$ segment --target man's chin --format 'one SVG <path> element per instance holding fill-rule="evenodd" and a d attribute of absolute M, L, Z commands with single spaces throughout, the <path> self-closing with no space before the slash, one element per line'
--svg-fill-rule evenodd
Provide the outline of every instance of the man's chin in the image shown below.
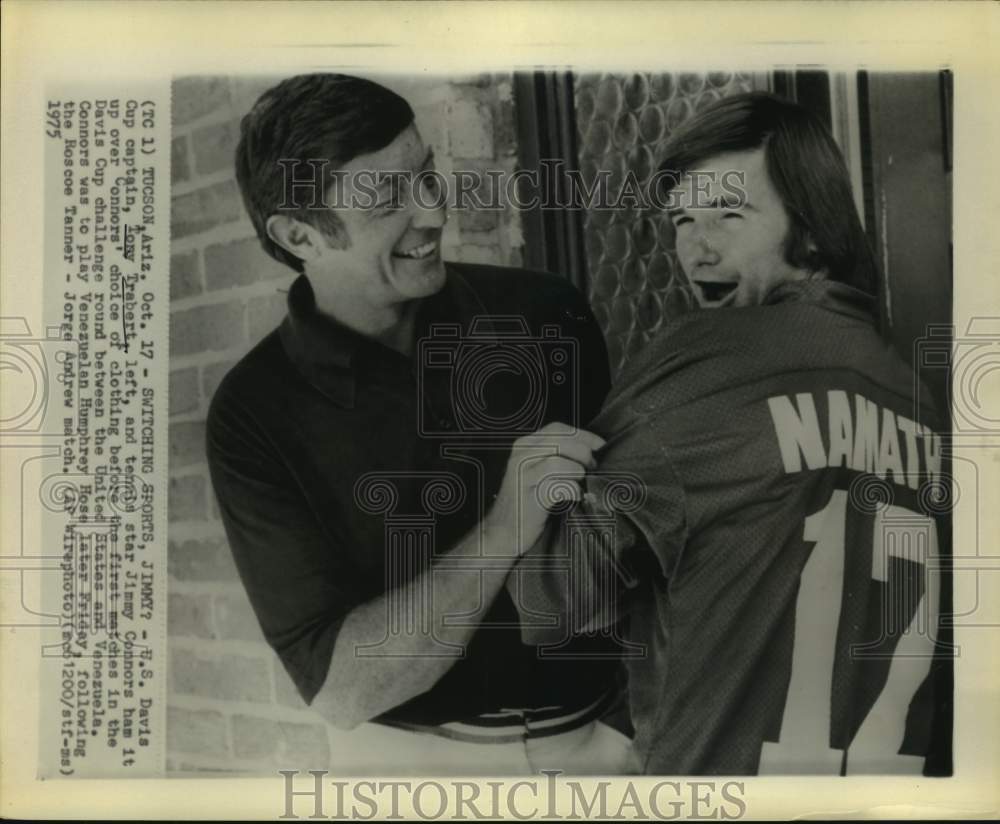
<path fill-rule="evenodd" d="M 439 258 L 434 261 L 418 267 L 408 263 L 401 264 L 395 260 L 392 269 L 391 280 L 397 291 L 411 298 L 425 297 L 436 293 L 442 289 L 446 280 L 446 275 L 443 261 Z"/>

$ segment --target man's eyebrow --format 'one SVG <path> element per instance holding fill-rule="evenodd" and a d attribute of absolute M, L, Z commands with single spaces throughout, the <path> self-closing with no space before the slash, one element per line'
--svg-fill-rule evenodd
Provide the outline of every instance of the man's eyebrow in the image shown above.
<path fill-rule="evenodd" d="M 702 209 L 745 209 L 756 210 L 745 197 L 741 198 L 737 197 L 727 198 L 716 197 L 704 203 L 694 204 L 691 208 Z"/>
<path fill-rule="evenodd" d="M 716 208 L 729 209 L 739 208 L 740 209 L 753 209 L 753 207 L 749 202 L 745 195 L 741 196 L 735 196 L 724 198 L 716 198 L 713 202 Z"/>
<path fill-rule="evenodd" d="M 671 219 L 686 212 L 686 209 L 683 207 L 669 207 L 666 212 L 668 219 Z"/>

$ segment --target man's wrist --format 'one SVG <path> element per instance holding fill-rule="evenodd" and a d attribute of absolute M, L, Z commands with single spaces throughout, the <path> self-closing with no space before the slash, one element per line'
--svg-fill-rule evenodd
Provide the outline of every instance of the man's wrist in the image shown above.
<path fill-rule="evenodd" d="M 520 531 L 517 526 L 498 519 L 495 519 L 488 515 L 483 522 L 482 538 L 483 542 L 482 553 L 484 557 L 495 558 L 508 558 L 513 562 L 517 560 L 526 548 L 520 538 Z"/>

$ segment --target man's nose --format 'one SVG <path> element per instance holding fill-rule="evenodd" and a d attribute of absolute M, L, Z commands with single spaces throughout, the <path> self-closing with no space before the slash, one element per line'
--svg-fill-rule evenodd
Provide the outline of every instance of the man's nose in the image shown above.
<path fill-rule="evenodd" d="M 721 262 L 721 256 L 715 245 L 705 231 L 700 231 L 697 236 L 693 239 L 686 256 L 688 260 L 688 269 L 692 270 L 699 266 L 715 266 Z"/>

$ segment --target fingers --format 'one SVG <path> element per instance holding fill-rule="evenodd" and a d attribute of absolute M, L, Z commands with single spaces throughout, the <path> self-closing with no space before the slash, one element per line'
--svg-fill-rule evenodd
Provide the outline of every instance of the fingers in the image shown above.
<path fill-rule="evenodd" d="M 585 444 L 593 451 L 600 449 L 605 444 L 605 440 L 597 434 L 581 428 L 576 428 L 561 422 L 553 422 L 546 425 L 527 438 L 537 438 L 541 436 L 556 436 L 559 442 L 564 439 L 577 440 Z"/>
<path fill-rule="evenodd" d="M 545 509 L 550 511 L 564 506 L 570 503 L 581 500 L 583 494 L 581 482 L 586 474 L 586 468 L 579 463 L 566 457 L 552 456 L 533 468 L 538 479 L 535 485 L 536 501 Z"/>
<path fill-rule="evenodd" d="M 497 533 L 514 535 L 524 551 L 540 534 L 551 514 L 565 511 L 573 503 L 583 499 L 583 479 L 598 466 L 593 454 L 605 445 L 605 439 L 594 433 L 554 421 L 531 434 L 518 439 L 513 443 L 505 475 L 487 518 L 491 529 Z"/>
<path fill-rule="evenodd" d="M 586 469 L 579 463 L 568 458 L 556 456 L 548 458 L 535 469 L 539 474 L 536 490 L 536 498 L 543 508 L 550 511 L 581 499 L 583 494 L 580 481 L 586 476 Z"/>
<path fill-rule="evenodd" d="M 548 511 L 560 509 L 574 502 L 580 501 L 583 496 L 582 488 L 579 482 L 562 477 L 546 476 L 539 485 L 537 489 L 537 498 L 542 507 Z"/>
<path fill-rule="evenodd" d="M 544 463 L 535 468 L 539 473 L 540 480 L 548 476 L 556 476 L 569 478 L 575 480 L 584 478 L 586 474 L 586 468 L 576 460 L 561 456 L 550 456 L 544 460 Z"/>
<path fill-rule="evenodd" d="M 526 450 L 540 452 L 539 458 L 550 455 L 558 455 L 571 459 L 592 470 L 598 465 L 592 453 L 604 446 L 605 442 L 600 436 L 585 430 L 575 430 L 564 424 L 554 422 L 532 434 L 519 439 L 513 444 L 512 459 L 519 454 L 523 455 Z"/>

